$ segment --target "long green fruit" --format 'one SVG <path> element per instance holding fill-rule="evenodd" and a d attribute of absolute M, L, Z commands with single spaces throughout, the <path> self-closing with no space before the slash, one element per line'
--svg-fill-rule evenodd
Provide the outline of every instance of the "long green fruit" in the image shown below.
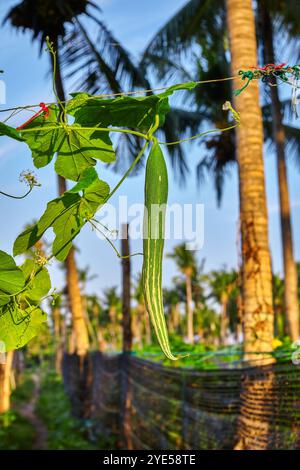
<path fill-rule="evenodd" d="M 147 160 L 145 178 L 145 204 L 144 227 L 143 256 L 143 291 L 145 303 L 160 346 L 166 357 L 172 360 L 178 359 L 171 352 L 163 305 L 162 286 L 162 268 L 164 244 L 165 226 L 165 214 L 168 197 L 168 176 L 167 169 L 163 153 L 157 142 L 155 142 L 150 152 Z"/>

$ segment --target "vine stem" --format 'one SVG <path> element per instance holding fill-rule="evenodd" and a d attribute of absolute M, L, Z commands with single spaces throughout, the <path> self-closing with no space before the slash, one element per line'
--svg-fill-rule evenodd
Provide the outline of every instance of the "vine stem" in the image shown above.
<path fill-rule="evenodd" d="M 155 88 L 151 89 L 135 90 L 125 92 L 113 93 L 102 94 L 98 95 L 94 95 L 90 97 L 87 97 L 87 99 L 99 99 L 113 97 L 124 96 L 128 96 L 136 94 L 145 94 L 147 93 L 163 91 L 169 88 L 171 86 L 167 86 L 163 87 Z M 208 80 L 202 80 L 194 82 L 198 85 L 228 81 L 242 78 L 238 75 L 235 76 Z M 32 104 L 34 105 L 29 105 L 13 108 L 9 108 L 0 110 L 0 112 L 4 112 L 11 111 L 18 109 L 22 109 L 24 110 L 36 107 L 38 107 L 38 104 Z M 56 102 L 50 102 L 45 104 L 49 105 L 56 104 Z M 72 99 L 63 101 L 62 103 L 68 103 Z M 189 82 L 183 82 L 184 84 Z"/>
<path fill-rule="evenodd" d="M 86 127 L 75 127 L 71 125 L 58 125 L 56 126 L 42 126 L 31 129 L 22 129 L 21 133 L 36 132 L 45 131 L 59 129 L 59 128 L 68 130 L 69 129 L 76 132 L 76 131 L 80 132 L 86 130 L 91 131 L 95 131 L 108 132 L 125 133 L 135 135 L 144 139 L 147 140 L 149 139 L 148 135 L 137 131 L 128 130 L 126 129 L 114 128 Z"/>
<path fill-rule="evenodd" d="M 55 126 L 39 127 L 32 129 L 23 129 L 21 133 L 28 132 L 38 132 L 42 130 L 52 130 L 60 128 L 67 129 L 71 129 L 72 131 L 79 132 L 83 130 L 95 131 L 111 132 L 131 134 L 149 141 L 152 138 L 147 134 L 141 133 L 141 132 L 124 129 L 114 128 L 85 127 L 80 127 L 76 128 L 71 125 L 66 125 L 62 126 Z M 221 129 L 217 128 L 202 132 L 190 137 L 176 141 L 172 142 L 168 142 L 158 141 L 159 144 L 168 146 L 177 145 L 186 142 L 194 140 L 197 138 L 213 133 L 220 132 L 225 132 L 235 128 L 239 125 L 237 124 Z"/>
<path fill-rule="evenodd" d="M 57 59 L 56 52 L 53 47 L 53 45 L 50 41 L 49 37 L 47 35 L 46 40 L 46 42 L 48 50 L 52 57 L 53 69 L 52 76 L 52 80 L 53 92 L 54 94 L 60 109 L 60 114 L 59 118 L 62 125 L 66 125 L 66 115 L 64 103 L 61 100 L 58 93 L 56 86 L 57 64 Z"/>
<path fill-rule="evenodd" d="M 132 255 L 122 256 L 116 247 L 110 239 L 105 234 L 102 230 L 99 229 L 93 221 L 89 220 L 89 222 L 93 228 L 103 236 L 113 249 L 117 255 L 119 259 L 128 259 L 135 256 L 142 255 L 144 254 L 140 252 L 139 252 L 131 254 Z"/>
<path fill-rule="evenodd" d="M 1 194 L 7 197 L 15 199 L 23 199 L 30 194 L 33 188 L 33 186 L 22 196 L 15 196 L 2 191 L 0 191 L 0 195 Z"/>
<path fill-rule="evenodd" d="M 213 133 L 220 132 L 225 132 L 235 128 L 239 126 L 239 124 L 235 124 L 226 128 L 219 129 L 217 128 L 206 131 L 203 132 L 187 138 L 172 142 L 166 142 L 158 141 L 159 144 L 168 146 L 175 145 L 189 141 L 193 140 L 200 137 Z"/>

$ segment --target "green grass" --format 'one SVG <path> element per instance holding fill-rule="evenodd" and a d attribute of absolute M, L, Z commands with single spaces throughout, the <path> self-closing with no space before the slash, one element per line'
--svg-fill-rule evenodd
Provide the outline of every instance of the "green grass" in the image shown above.
<path fill-rule="evenodd" d="M 25 373 L 23 380 L 23 381 L 19 386 L 18 384 L 16 388 L 13 392 L 11 398 L 13 404 L 17 406 L 30 401 L 31 400 L 34 389 L 34 383 L 30 375 L 26 374 Z"/>
<path fill-rule="evenodd" d="M 18 412 L 14 407 L 18 407 L 23 403 L 30 401 L 33 392 L 34 384 L 30 376 L 25 376 L 23 381 L 13 392 L 11 398 L 13 408 L 9 411 L 0 415 L 0 450 L 26 450 L 31 449 L 35 439 L 35 430 L 31 423 Z"/>
<path fill-rule="evenodd" d="M 175 356 L 180 357 L 179 361 L 170 361 L 164 356 L 159 346 L 156 342 L 140 351 L 138 350 L 134 352 L 137 356 L 159 362 L 165 366 L 194 368 L 201 369 L 214 369 L 218 368 L 220 363 L 239 360 L 241 356 L 239 347 L 231 347 L 223 348 L 219 351 L 217 347 L 210 345 L 206 345 L 202 343 L 195 344 L 193 345 L 182 342 L 184 341 L 178 336 L 174 335 L 170 335 L 170 339 L 171 349 Z"/>
<path fill-rule="evenodd" d="M 29 421 L 24 418 L 15 410 L 12 410 L 7 412 L 0 415 L 0 450 L 28 450 L 32 448 L 35 438 L 35 431 L 33 427 Z"/>
<path fill-rule="evenodd" d="M 178 361 L 170 361 L 164 356 L 159 346 L 155 341 L 151 346 L 146 346 L 141 350 L 134 350 L 133 352 L 136 356 L 153 361 L 158 362 L 165 366 L 172 367 L 183 367 L 203 370 L 218 369 L 224 364 L 228 367 L 232 368 L 236 367 L 240 362 L 242 365 L 243 354 L 242 345 L 224 346 L 218 347 L 201 343 L 193 345 L 184 343 L 181 337 L 174 335 L 170 335 L 170 339 L 171 349 L 175 356 L 181 357 Z M 272 353 L 277 362 L 286 362 L 292 360 L 292 355 L 299 351 L 297 358 L 300 358 L 300 347 L 293 346 L 289 338 L 285 337 L 279 341 Z M 255 360 L 255 355 L 252 356 Z"/>
<path fill-rule="evenodd" d="M 73 450 L 86 449 L 90 450 L 97 448 L 87 440 L 87 427 L 80 421 L 71 415 L 71 408 L 69 400 L 65 394 L 63 384 L 61 378 L 51 371 L 46 374 L 42 382 L 41 388 L 36 410 L 38 415 L 43 421 L 48 430 L 48 448 L 51 450 Z"/>

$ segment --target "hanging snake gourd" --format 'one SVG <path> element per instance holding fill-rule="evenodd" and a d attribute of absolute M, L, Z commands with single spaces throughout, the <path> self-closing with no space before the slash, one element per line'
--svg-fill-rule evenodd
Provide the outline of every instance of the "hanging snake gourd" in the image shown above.
<path fill-rule="evenodd" d="M 164 244 L 165 226 L 165 214 L 168 197 L 168 176 L 167 169 L 163 153 L 158 143 L 154 141 L 147 160 L 145 178 L 145 203 L 144 226 L 143 257 L 144 256 L 142 276 L 143 276 L 143 293 L 147 310 L 161 348 L 166 357 L 172 360 L 178 359 L 172 353 L 170 347 L 166 322 L 164 313 L 162 289 L 162 268 Z"/>

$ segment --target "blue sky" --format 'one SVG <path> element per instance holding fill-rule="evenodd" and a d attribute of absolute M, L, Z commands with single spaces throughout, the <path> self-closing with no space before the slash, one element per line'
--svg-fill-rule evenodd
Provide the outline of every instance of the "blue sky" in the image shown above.
<path fill-rule="evenodd" d="M 184 189 L 178 187 L 171 176 L 170 187 L 170 202 L 193 203 L 205 203 L 205 240 L 203 249 L 198 252 L 199 259 L 206 258 L 206 270 L 219 268 L 225 265 L 236 268 L 237 258 L 237 233 L 238 199 L 236 174 L 233 170 L 231 176 L 227 179 L 221 210 L 216 207 L 213 185 L 209 180 L 198 189 L 194 174 L 191 174 L 188 184 Z M 37 45 L 32 43 L 29 34 L 16 33 L 7 25 L 1 28 L 1 58 L 0 67 L 5 73 L 3 77 L 7 88 L 7 107 L 36 103 L 53 99 L 49 71 L 49 59 L 44 52 L 40 58 Z M 154 0 L 150 2 L 143 0 L 103 0 L 99 2 L 103 10 L 103 18 L 108 26 L 136 60 L 147 43 L 158 28 L 179 8 L 184 4 L 186 0 Z M 47 202 L 56 196 L 56 179 L 52 165 L 35 172 L 42 185 L 23 201 L 16 201 L 2 197 L 0 201 L 2 217 L 0 241 L 2 249 L 11 253 L 13 241 L 24 226 L 42 213 Z M 85 229 L 76 242 L 79 249 L 77 256 L 79 265 L 83 268 L 89 265 L 92 272 L 99 276 L 90 283 L 89 291 L 99 293 L 103 288 L 120 284 L 120 262 L 108 244 L 100 240 L 89 229 Z M 15 194 L 22 194 L 24 189 L 18 180 L 21 171 L 33 168 L 30 153 L 25 144 L 12 142 L 5 138 L 1 138 L 0 151 L 0 189 Z M 275 159 L 273 154 L 266 149 L 265 158 L 267 193 L 270 223 L 270 241 L 274 270 L 279 273 L 282 269 Z M 300 227 L 300 174 L 294 163 L 289 161 L 289 177 L 296 258 L 300 260 L 300 244 L 298 235 Z M 114 200 L 116 204 L 118 195 L 127 195 L 130 203 L 141 203 L 143 199 L 143 174 L 126 180 Z M 173 262 L 167 259 L 164 265 L 164 283 L 169 285 L 175 273 Z M 53 278 L 53 284 L 60 287 L 64 281 L 62 272 L 54 262 L 50 268 Z M 101 177 L 112 186 L 118 181 L 119 177 L 108 170 L 100 168 Z M 199 154 L 199 147 L 187 144 L 188 158 L 196 162 Z M 8 0 L 0 3 L 0 14 L 1 20 L 9 7 L 18 2 Z M 137 273 L 141 268 L 141 259 L 136 256 L 133 260 L 133 272 Z M 131 251 L 141 251 L 141 242 L 134 242 Z M 174 242 L 166 242 L 166 252 L 170 251 Z M 26 119 L 24 115 L 21 121 Z"/>

